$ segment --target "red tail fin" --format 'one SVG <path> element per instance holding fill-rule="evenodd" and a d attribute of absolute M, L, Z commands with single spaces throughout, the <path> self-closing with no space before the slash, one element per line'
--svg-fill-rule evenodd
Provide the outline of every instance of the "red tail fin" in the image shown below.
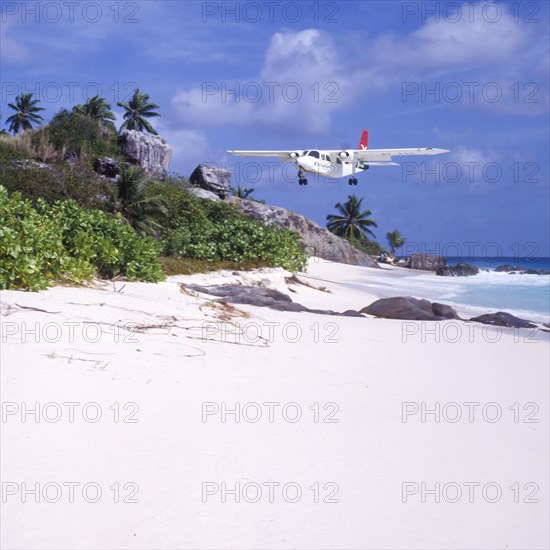
<path fill-rule="evenodd" d="M 363 130 L 360 141 L 358 149 L 363 150 L 368 148 L 368 132 L 367 130 Z"/>

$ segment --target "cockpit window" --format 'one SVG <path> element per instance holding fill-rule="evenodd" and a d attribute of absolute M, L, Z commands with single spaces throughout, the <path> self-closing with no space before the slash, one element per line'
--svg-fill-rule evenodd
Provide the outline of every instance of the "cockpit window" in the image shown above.
<path fill-rule="evenodd" d="M 313 151 L 309 151 L 308 156 L 310 156 L 319 159 L 320 157 L 320 155 L 318 151 L 312 150 Z"/>

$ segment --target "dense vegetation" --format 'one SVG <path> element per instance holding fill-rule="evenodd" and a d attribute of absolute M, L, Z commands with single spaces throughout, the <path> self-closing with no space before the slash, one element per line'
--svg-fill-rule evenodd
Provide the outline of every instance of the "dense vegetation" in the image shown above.
<path fill-rule="evenodd" d="M 34 131 L 27 129 L 15 137 L 0 135 L 0 288 L 42 289 L 52 282 L 80 283 L 94 276 L 109 278 L 121 275 L 130 280 L 157 281 L 164 277 L 161 265 L 170 273 L 227 266 L 247 268 L 261 266 L 280 266 L 293 271 L 304 269 L 306 260 L 297 234 L 253 220 L 231 205 L 196 198 L 186 190 L 184 177 L 167 177 L 160 181 L 149 179 L 140 168 L 125 166 L 125 158 L 118 144 L 118 135 L 112 126 L 109 105 L 99 98 L 93 98 L 83 105 L 57 113 L 48 125 Z M 99 177 L 93 166 L 94 158 L 107 155 L 119 161 L 122 169 L 117 183 L 111 183 Z M 147 127 L 145 117 L 154 116 L 145 93 L 127 106 L 132 110 L 126 119 Z"/>
<path fill-rule="evenodd" d="M 84 209 L 74 200 L 58 201 L 51 204 L 40 198 L 33 204 L 16 193 L 10 196 L 4 187 L 0 186 L 0 285 L 1 289 L 18 288 L 33 290 L 45 289 L 51 281 L 77 283 L 89 279 L 96 274 L 107 278 L 122 275 L 131 280 L 160 281 L 164 276 L 157 259 L 158 244 L 154 239 L 138 237 L 129 225 L 120 223 L 114 217 L 95 209 Z"/>

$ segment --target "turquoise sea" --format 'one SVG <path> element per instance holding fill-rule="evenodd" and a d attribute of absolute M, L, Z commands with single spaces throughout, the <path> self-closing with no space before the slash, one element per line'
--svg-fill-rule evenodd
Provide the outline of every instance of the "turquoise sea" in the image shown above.
<path fill-rule="evenodd" d="M 519 265 L 527 269 L 533 269 L 550 270 L 550 257 L 521 259 L 510 257 L 504 257 L 497 260 L 489 260 L 485 258 L 453 258 L 453 262 L 448 261 L 448 265 L 455 265 L 460 261 L 464 261 L 483 270 L 477 276 L 461 278 L 452 297 L 453 301 L 457 301 L 474 306 L 496 308 L 534 314 L 533 318 L 539 315 L 548 322 L 550 318 L 550 275 L 519 274 L 495 272 L 494 269 L 500 265 L 507 264 L 514 266 Z"/>
<path fill-rule="evenodd" d="M 550 257 L 524 259 L 501 257 L 496 260 L 481 258 L 455 258 L 448 258 L 448 265 L 456 265 L 460 260 L 476 266 L 481 270 L 479 274 L 467 277 L 448 277 L 438 276 L 431 272 L 412 272 L 403 278 L 403 289 L 399 288 L 401 281 L 395 280 L 391 286 L 382 277 L 370 276 L 368 282 L 361 285 L 376 289 L 383 295 L 408 295 L 460 306 L 470 306 L 484 312 L 507 311 L 522 317 L 541 322 L 550 322 L 550 275 L 522 274 L 515 274 L 493 271 L 500 265 L 520 265 L 528 269 L 537 269 L 550 270 Z"/>

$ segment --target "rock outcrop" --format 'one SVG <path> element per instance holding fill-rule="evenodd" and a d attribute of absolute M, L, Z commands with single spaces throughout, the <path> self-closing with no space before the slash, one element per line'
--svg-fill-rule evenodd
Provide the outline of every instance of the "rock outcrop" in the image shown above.
<path fill-rule="evenodd" d="M 216 202 L 220 202 L 221 200 L 219 196 L 212 192 L 201 188 L 186 184 L 185 183 L 184 187 L 190 194 L 197 198 L 210 200 Z"/>
<path fill-rule="evenodd" d="M 411 258 L 409 267 L 412 269 L 436 271 L 440 268 L 446 267 L 446 258 L 444 257 L 426 253 L 414 253 Z"/>
<path fill-rule="evenodd" d="M 527 274 L 546 275 L 550 275 L 550 270 L 525 268 L 525 267 L 520 265 L 514 266 L 509 265 L 505 264 L 505 265 L 498 266 L 495 270 L 497 272 L 506 272 L 510 274 Z"/>
<path fill-rule="evenodd" d="M 223 302 L 234 304 L 244 304 L 262 307 L 267 307 L 280 311 L 303 312 L 331 315 L 362 317 L 359 312 L 352 310 L 348 310 L 342 313 L 337 312 L 330 310 L 311 309 L 298 303 L 293 302 L 289 296 L 277 290 L 263 287 L 255 286 L 228 285 L 206 286 L 191 284 L 186 286 L 186 289 L 219 297 Z"/>
<path fill-rule="evenodd" d="M 451 307 L 445 304 L 433 303 L 425 299 L 419 299 L 411 297 L 392 297 L 377 300 L 368 306 L 360 310 L 360 312 L 382 318 L 406 320 L 432 320 L 459 319 L 457 312 Z"/>
<path fill-rule="evenodd" d="M 540 269 L 526 269 L 520 273 L 523 274 L 527 274 L 546 275 L 550 275 L 550 270 Z"/>
<path fill-rule="evenodd" d="M 173 152 L 172 148 L 162 137 L 135 130 L 125 130 L 120 133 L 119 141 L 124 153 L 131 164 L 139 165 L 145 170 L 148 175 L 155 176 L 162 176 L 167 173 Z"/>
<path fill-rule="evenodd" d="M 464 262 L 460 262 L 455 266 L 451 266 L 441 267 L 436 270 L 436 275 L 445 276 L 451 276 L 455 277 L 462 276 L 470 276 L 475 275 L 479 273 L 479 268 L 470 264 Z"/>
<path fill-rule="evenodd" d="M 116 182 L 120 176 L 120 163 L 118 160 L 108 157 L 95 158 L 93 167 L 96 173 L 103 177 Z"/>
<path fill-rule="evenodd" d="M 476 317 L 470 319 L 470 321 L 476 321 L 485 324 L 508 327 L 521 328 L 535 328 L 537 325 L 527 320 L 519 318 L 507 312 L 499 312 L 495 313 L 486 314 Z"/>
<path fill-rule="evenodd" d="M 26 170 L 45 170 L 52 171 L 53 167 L 48 164 L 27 159 L 23 160 L 10 160 L 10 164 L 16 168 Z"/>
<path fill-rule="evenodd" d="M 494 272 L 505 272 L 520 271 L 524 270 L 523 266 L 513 266 L 508 264 L 504 264 L 499 266 L 495 268 Z"/>
<path fill-rule="evenodd" d="M 231 174 L 228 170 L 226 170 L 204 164 L 200 164 L 193 172 L 190 177 L 190 181 L 193 185 L 217 195 L 219 198 L 224 199 L 230 194 Z"/>
<path fill-rule="evenodd" d="M 253 218 L 298 232 L 301 237 L 306 253 L 311 256 L 336 262 L 355 265 L 378 268 L 378 264 L 368 254 L 353 247 L 346 241 L 330 232 L 304 216 L 281 207 L 267 205 L 253 201 L 240 199 L 232 196 L 226 201 L 238 206 L 242 211 Z"/>
<path fill-rule="evenodd" d="M 65 153 L 65 154 L 62 160 L 72 166 L 76 166 L 78 164 L 79 160 L 78 154 L 76 151 L 70 150 Z"/>

